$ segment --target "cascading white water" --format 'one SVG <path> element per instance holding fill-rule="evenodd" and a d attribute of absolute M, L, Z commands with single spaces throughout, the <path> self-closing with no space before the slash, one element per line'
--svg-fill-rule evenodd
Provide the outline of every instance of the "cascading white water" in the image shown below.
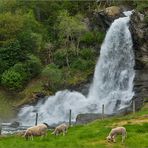
<path fill-rule="evenodd" d="M 89 92 L 88 99 L 94 101 L 98 104 L 105 104 L 105 109 L 107 113 L 111 113 L 115 111 L 120 108 L 122 108 L 128 105 L 130 101 L 134 94 L 132 90 L 133 90 L 133 81 L 135 73 L 133 67 L 134 69 L 134 54 L 132 48 L 132 41 L 130 32 L 128 28 L 129 17 L 123 17 L 125 18 L 120 18 L 114 21 L 109 30 L 107 33 L 105 40 L 101 48 L 100 57 L 96 66 L 93 82 Z"/>
<path fill-rule="evenodd" d="M 45 102 L 39 101 L 37 105 L 33 106 L 26 106 L 19 111 L 18 118 L 24 125 L 33 125 L 35 120 L 35 111 L 39 113 L 39 122 L 45 122 L 49 124 L 52 124 L 65 121 L 68 121 L 68 117 L 69 109 L 72 109 L 72 117 L 73 121 L 79 113 L 96 112 L 101 112 L 101 105 L 104 104 L 105 106 L 105 113 L 111 114 L 116 111 L 129 105 L 129 102 L 132 98 L 134 94 L 133 91 L 133 81 L 135 73 L 134 70 L 134 54 L 132 48 L 132 40 L 130 32 L 128 28 L 129 17 L 123 17 L 125 18 L 120 18 L 114 21 L 111 26 L 106 35 L 104 42 L 101 47 L 100 56 L 95 69 L 94 78 L 87 97 L 78 92 L 71 92 L 67 90 L 57 92 L 54 96 L 50 96 Z"/>

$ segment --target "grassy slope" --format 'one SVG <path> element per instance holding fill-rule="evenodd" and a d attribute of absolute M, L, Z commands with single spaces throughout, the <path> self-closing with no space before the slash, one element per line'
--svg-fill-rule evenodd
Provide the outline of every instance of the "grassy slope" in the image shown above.
<path fill-rule="evenodd" d="M 117 117 L 105 119 L 104 121 L 100 120 L 98 120 L 86 125 L 76 126 L 70 128 L 67 135 L 66 136 L 62 136 L 62 135 L 57 137 L 53 136 L 49 132 L 47 137 L 40 139 L 39 137 L 35 138 L 34 137 L 34 141 L 25 141 L 24 138 L 15 136 L 3 137 L 0 138 L 0 148 L 29 148 L 27 147 L 34 148 L 147 148 L 148 146 L 148 104 L 146 104 L 144 108 L 139 112 L 138 112 L 134 115 L 129 115 L 121 117 Z M 121 136 L 117 136 L 117 143 L 108 143 L 105 139 L 105 138 L 111 129 L 112 127 L 121 126 L 123 126 L 122 125 L 126 127 L 128 134 L 127 138 L 124 144 L 122 146 L 121 141 Z"/>

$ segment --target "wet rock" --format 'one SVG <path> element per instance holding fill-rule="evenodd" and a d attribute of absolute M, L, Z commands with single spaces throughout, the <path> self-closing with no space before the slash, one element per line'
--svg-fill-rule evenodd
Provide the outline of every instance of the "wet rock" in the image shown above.
<path fill-rule="evenodd" d="M 110 26 L 112 22 L 116 19 L 120 17 L 124 17 L 125 15 L 123 13 L 123 9 L 119 8 L 121 7 L 114 6 L 110 6 L 112 7 L 108 7 L 104 10 L 98 12 L 94 12 L 93 16 L 91 17 L 90 18 L 90 22 L 91 22 L 90 26 L 92 26 L 89 28 L 100 28 L 104 30 L 104 31 L 108 31 L 107 30 Z"/>
<path fill-rule="evenodd" d="M 134 96 L 136 103 L 136 109 L 138 110 L 143 104 L 143 102 L 145 98 L 148 98 L 148 44 L 147 39 L 148 41 L 148 25 L 144 20 L 144 14 L 139 13 L 141 12 L 133 11 L 135 12 L 131 15 L 130 28 L 133 40 L 133 46 L 135 54 L 135 67 L 134 67 L 136 75 L 135 74 L 134 84 L 134 88 L 135 96 Z"/>
<path fill-rule="evenodd" d="M 10 126 L 11 127 L 16 128 L 20 126 L 20 123 L 17 121 L 15 121 L 11 123 Z"/>
<path fill-rule="evenodd" d="M 76 124 L 84 124 L 88 123 L 97 119 L 101 119 L 102 118 L 102 114 L 96 113 L 84 113 L 86 114 L 81 114 L 77 115 L 76 120 Z M 111 115 L 104 115 L 104 117 L 108 117 Z"/>

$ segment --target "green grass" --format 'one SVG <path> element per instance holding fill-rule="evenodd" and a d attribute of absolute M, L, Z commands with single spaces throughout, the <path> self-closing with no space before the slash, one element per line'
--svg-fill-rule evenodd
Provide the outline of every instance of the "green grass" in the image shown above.
<path fill-rule="evenodd" d="M 48 136 L 42 139 L 39 137 L 35 137 L 33 141 L 26 141 L 23 137 L 15 136 L 16 135 L 5 137 L 0 137 L 0 148 L 148 148 L 148 120 L 146 116 L 147 114 L 148 116 L 148 104 L 146 104 L 144 108 L 140 111 L 135 114 L 130 114 L 126 116 L 120 117 L 118 117 L 108 118 L 102 121 L 103 120 L 97 120 L 88 124 L 84 125 L 80 125 L 74 126 L 69 129 L 67 134 L 64 136 L 61 135 L 56 137 L 56 136 L 51 135 L 50 131 L 48 132 Z M 124 144 L 121 144 L 121 136 L 117 136 L 117 142 L 115 143 L 108 143 L 105 139 L 112 127 L 117 127 L 114 125 L 118 124 L 118 126 L 123 125 L 121 124 L 126 121 L 123 126 L 127 128 L 127 137 Z M 140 121 L 145 120 L 142 122 Z"/>

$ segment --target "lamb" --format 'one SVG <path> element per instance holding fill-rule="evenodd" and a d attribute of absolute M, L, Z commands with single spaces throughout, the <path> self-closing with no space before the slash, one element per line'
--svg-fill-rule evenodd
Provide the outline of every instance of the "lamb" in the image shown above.
<path fill-rule="evenodd" d="M 28 128 L 25 133 L 24 136 L 26 139 L 27 141 L 30 137 L 33 141 L 33 136 L 43 136 L 47 134 L 48 124 L 44 123 L 42 124 L 41 124 Z"/>
<path fill-rule="evenodd" d="M 108 142 L 116 142 L 115 137 L 120 134 L 122 135 L 122 143 L 123 143 L 127 134 L 126 129 L 123 127 L 116 127 L 118 128 L 113 128 L 109 134 L 106 138 Z"/>
<path fill-rule="evenodd" d="M 65 134 L 66 133 L 67 133 L 68 127 L 69 126 L 64 123 L 56 127 L 54 131 L 53 130 L 52 134 L 57 136 L 61 133 L 63 133 L 63 137 Z"/>

